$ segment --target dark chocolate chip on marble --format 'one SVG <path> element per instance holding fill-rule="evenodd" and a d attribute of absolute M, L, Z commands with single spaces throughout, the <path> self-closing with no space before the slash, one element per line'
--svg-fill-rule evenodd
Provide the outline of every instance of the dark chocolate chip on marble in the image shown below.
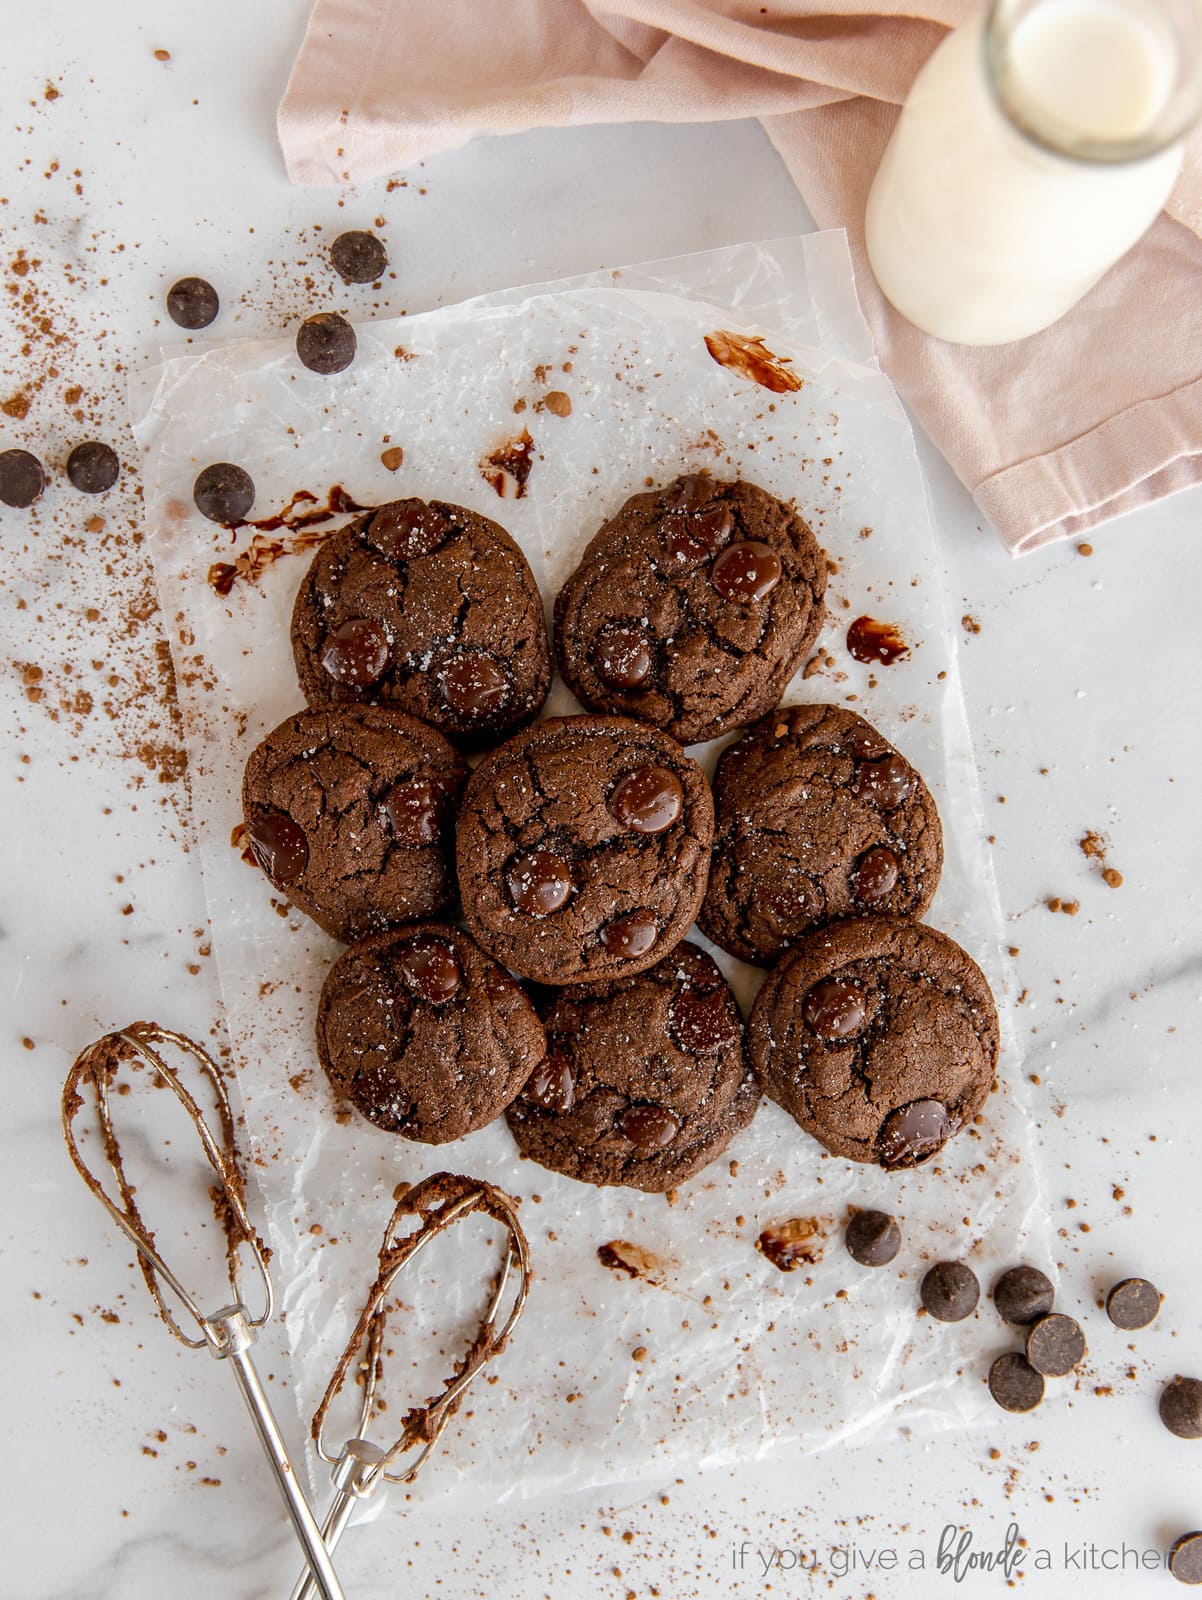
<path fill-rule="evenodd" d="M 764 599 L 780 582 L 783 570 L 780 556 L 771 546 L 759 541 L 741 541 L 727 546 L 715 559 L 710 574 L 714 588 L 726 599 L 742 604 L 750 604 Z"/>
<path fill-rule="evenodd" d="M 305 871 L 308 860 L 308 845 L 303 830 L 291 817 L 282 812 L 264 810 L 252 816 L 247 831 L 251 850 L 262 870 L 275 884 L 284 885 L 295 882 Z"/>
<path fill-rule="evenodd" d="M 897 1108 L 887 1116 L 878 1135 L 877 1150 L 880 1164 L 888 1170 L 916 1166 L 935 1156 L 959 1126 L 945 1105 L 936 1099 L 923 1099 Z"/>
<path fill-rule="evenodd" d="M 115 484 L 119 476 L 120 466 L 116 452 L 107 444 L 97 441 L 86 441 L 74 447 L 68 458 L 66 466 L 67 476 L 74 487 L 84 493 L 95 494 L 105 492 Z"/>
<path fill-rule="evenodd" d="M 176 281 L 167 292 L 166 303 L 169 316 L 180 327 L 194 331 L 207 327 L 216 319 L 220 306 L 218 294 L 212 285 L 201 277 L 189 276 Z"/>
<path fill-rule="evenodd" d="M 675 774 L 666 768 L 657 766 L 643 766 L 632 771 L 615 786 L 609 797 L 608 809 L 616 820 L 637 833 L 657 834 L 665 831 L 680 818 L 683 808 L 683 788 Z"/>
<path fill-rule="evenodd" d="M 980 1291 L 978 1280 L 970 1268 L 958 1261 L 942 1261 L 934 1265 L 923 1277 L 920 1288 L 921 1304 L 930 1315 L 943 1322 L 959 1322 L 971 1315 L 977 1307 Z"/>
<path fill-rule="evenodd" d="M 992 1288 L 992 1298 L 999 1315 L 1008 1323 L 1019 1326 L 1029 1325 L 1051 1312 L 1054 1299 L 1054 1288 L 1047 1276 L 1038 1269 L 1025 1264 L 1021 1264 L 1003 1272 Z"/>
<path fill-rule="evenodd" d="M 512 902 L 516 909 L 526 914 L 540 917 L 550 915 L 566 904 L 573 890 L 573 880 L 570 865 L 551 850 L 537 849 L 514 856 L 506 870 L 506 885 Z"/>
<path fill-rule="evenodd" d="M 680 1119 L 668 1108 L 653 1104 L 636 1104 L 626 1109 L 617 1119 L 620 1132 L 635 1145 L 638 1150 L 648 1152 L 665 1147 L 672 1142 L 680 1128 Z"/>
<path fill-rule="evenodd" d="M 337 682 L 352 688 L 368 688 L 379 680 L 388 666 L 390 652 L 386 636 L 378 623 L 369 618 L 355 617 L 344 620 L 328 635 L 322 649 L 321 664 L 326 673 Z"/>
<path fill-rule="evenodd" d="M 253 479 L 241 466 L 227 462 L 217 462 L 205 467 L 196 478 L 193 488 L 193 500 L 198 510 L 210 521 L 226 525 L 237 524 L 244 520 L 255 502 L 255 488 Z"/>
<path fill-rule="evenodd" d="M 876 1210 L 869 1209 L 856 1212 L 848 1222 L 845 1232 L 845 1244 L 848 1252 L 857 1263 L 866 1266 L 883 1266 L 894 1260 L 900 1250 L 901 1235 L 897 1220 L 889 1214 Z"/>
<path fill-rule="evenodd" d="M 1040 1318 L 1030 1326 L 1026 1339 L 1026 1358 L 1035 1369 L 1046 1376 L 1061 1377 L 1068 1375 L 1077 1367 L 1086 1354 L 1086 1343 L 1082 1329 L 1075 1319 L 1060 1313 L 1051 1313 Z"/>
<path fill-rule="evenodd" d="M 1007 1352 L 996 1359 L 990 1368 L 988 1383 L 991 1396 L 1002 1409 L 1014 1413 L 1030 1412 L 1042 1402 L 1045 1390 L 1044 1378 L 1019 1352 Z"/>
<path fill-rule="evenodd" d="M 1134 1331 L 1148 1326 L 1158 1315 L 1162 1298 L 1155 1286 L 1147 1280 L 1140 1278 L 1127 1278 L 1114 1285 L 1109 1291 L 1106 1298 L 1106 1312 L 1112 1323 L 1121 1330 Z"/>
<path fill-rule="evenodd" d="M 44 491 L 46 481 L 45 472 L 39 460 L 30 452 L 19 449 L 11 449 L 0 453 L 0 502 L 14 508 L 23 509 L 32 505 Z"/>
<path fill-rule="evenodd" d="M 854 1035 L 864 1023 L 867 1013 L 865 997 L 859 985 L 847 979 L 830 978 L 822 981 L 809 990 L 805 997 L 802 1008 L 804 1021 L 818 1037 L 836 1041 Z"/>
<path fill-rule="evenodd" d="M 451 998 L 460 988 L 462 973 L 455 952 L 446 942 L 431 935 L 419 935 L 399 950 L 396 958 L 398 967 L 406 983 L 419 998 L 432 1004 L 439 1004 Z"/>
<path fill-rule="evenodd" d="M 1158 1404 L 1159 1414 L 1165 1428 L 1181 1439 L 1202 1439 L 1202 1381 L 1178 1375 L 1162 1390 Z"/>
<path fill-rule="evenodd" d="M 1185 1585 L 1202 1585 L 1202 1531 L 1194 1531 L 1179 1536 L 1170 1547 L 1168 1554 L 1168 1564 L 1171 1575 Z"/>
<path fill-rule="evenodd" d="M 306 368 L 320 375 L 334 375 L 348 368 L 356 355 L 357 341 L 354 329 L 346 319 L 336 313 L 319 313 L 305 320 L 299 327 L 296 337 L 297 357 Z"/>
<path fill-rule="evenodd" d="M 388 255 L 382 241 L 370 231 L 352 230 L 340 234 L 333 242 L 330 248 L 331 263 L 343 281 L 349 284 L 367 284 L 380 279 L 388 266 Z"/>

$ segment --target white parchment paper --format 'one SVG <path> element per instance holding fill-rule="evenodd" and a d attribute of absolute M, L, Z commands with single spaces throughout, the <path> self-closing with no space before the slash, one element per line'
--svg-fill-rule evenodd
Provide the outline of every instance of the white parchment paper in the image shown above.
<path fill-rule="evenodd" d="M 951 1328 L 915 1315 L 918 1279 L 933 1258 L 967 1256 L 985 1282 L 1019 1254 L 1036 1209 L 1036 1176 L 999 957 L 1000 924 L 927 497 L 904 409 L 874 360 L 842 233 L 731 248 L 569 282 L 524 289 L 409 318 L 358 325 L 359 357 L 344 374 L 323 379 L 298 366 L 291 337 L 170 351 L 133 393 L 150 538 L 179 681 L 201 858 L 247 1130 L 293 1356 L 293 1386 L 304 1415 L 311 1413 L 358 1309 L 396 1186 L 443 1167 L 486 1177 L 519 1197 L 538 1273 L 527 1316 L 489 1384 L 480 1384 L 415 1493 L 424 1503 L 470 1504 L 778 1454 L 795 1456 L 885 1427 L 942 1428 L 967 1422 L 989 1403 L 980 1381 L 997 1346 L 976 1320 Z M 337 946 L 279 899 L 231 844 L 244 761 L 261 736 L 301 703 L 287 635 L 291 606 L 307 557 L 286 558 L 223 600 L 205 581 L 209 568 L 248 542 L 204 521 L 190 505 L 195 473 L 215 459 L 242 463 L 257 482 L 256 517 L 267 516 L 304 488 L 322 498 L 335 482 L 364 504 L 412 494 L 467 504 L 504 522 L 526 551 L 549 606 L 588 538 L 630 493 L 690 469 L 741 475 L 799 503 L 834 560 L 819 670 L 794 682 L 786 699 L 847 703 L 879 727 L 925 775 L 943 814 L 947 862 L 929 921 L 962 942 L 991 976 L 1004 1018 L 1005 1050 L 983 1127 L 952 1142 L 937 1168 L 892 1175 L 830 1158 L 769 1103 L 722 1160 L 681 1189 L 678 1199 L 583 1186 L 518 1159 L 504 1122 L 435 1150 L 392 1138 L 360 1119 L 338 1122 L 311 1044 L 316 998 Z M 419 1285 L 406 1281 L 391 1374 L 395 1417 L 447 1368 L 446 1351 L 482 1301 L 485 1232 L 462 1232 L 431 1250 Z M 773 394 L 716 364 L 702 339 L 717 328 L 759 335 L 805 379 L 797 394 Z M 848 1203 L 884 1206 L 902 1219 L 905 1244 L 894 1266 L 872 1272 L 851 1264 L 839 1238 Z M 826 1251 L 814 1267 L 783 1274 L 753 1248 L 766 1224 L 790 1217 L 816 1218 Z M 536 453 L 525 498 L 501 502 L 477 462 L 526 425 Z M 845 650 L 846 625 L 863 612 L 899 625 L 912 653 L 891 667 L 859 665 Z M 597 1246 L 616 1237 L 639 1244 L 659 1263 L 649 1279 L 620 1276 L 598 1262 Z M 721 956 L 746 1007 L 759 975 Z M 539 404 L 551 389 L 571 397 L 566 418 Z M 390 445 L 405 452 L 395 473 L 380 462 Z M 548 710 L 574 706 L 557 683 Z"/>

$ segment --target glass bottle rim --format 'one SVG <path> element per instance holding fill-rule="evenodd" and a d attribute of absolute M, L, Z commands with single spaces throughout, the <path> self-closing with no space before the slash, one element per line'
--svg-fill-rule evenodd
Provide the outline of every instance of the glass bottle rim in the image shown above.
<path fill-rule="evenodd" d="M 990 0 L 982 35 L 983 64 L 988 88 L 1001 114 L 1025 140 L 1051 155 L 1091 165 L 1112 165 L 1148 159 L 1179 143 L 1202 114 L 1202 0 L 1190 0 L 1197 14 L 1200 34 L 1195 59 L 1183 83 L 1176 87 L 1162 111 L 1148 129 L 1127 138 L 1100 138 L 1084 134 L 1023 95 L 1011 72 L 1010 39 L 1013 15 L 1023 0 Z"/>

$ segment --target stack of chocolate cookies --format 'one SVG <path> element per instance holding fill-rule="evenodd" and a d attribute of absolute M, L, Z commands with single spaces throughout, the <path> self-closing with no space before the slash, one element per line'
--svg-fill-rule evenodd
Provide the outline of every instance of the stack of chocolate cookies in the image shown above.
<path fill-rule="evenodd" d="M 306 709 L 270 733 L 247 762 L 242 801 L 252 851 L 273 885 L 349 949 L 332 965 L 318 1005 L 317 1051 L 335 1091 L 379 1127 L 430 1144 L 459 1138 L 504 1114 L 523 1154 L 582 1181 L 669 1191 L 710 1163 L 753 1116 L 763 1088 L 832 1153 L 894 1169 L 927 1160 L 976 1115 L 992 1083 L 998 1040 L 995 1008 L 980 970 L 951 940 L 916 921 L 932 902 L 943 858 L 938 812 L 918 773 L 867 722 L 833 705 L 777 706 L 822 627 L 826 558 L 797 510 L 752 485 L 695 475 L 632 498 L 594 537 L 554 604 L 558 669 L 590 714 L 537 721 L 551 682 L 551 654 L 538 587 L 520 549 L 497 523 L 457 505 L 408 499 L 381 506 L 335 533 L 317 552 L 296 599 L 291 638 Z M 695 921 L 716 946 L 771 971 L 745 1029 L 734 997 L 713 959 L 685 939 Z M 746 729 L 720 756 L 713 787 L 682 747 Z M 462 751 L 484 751 L 470 776 Z"/>

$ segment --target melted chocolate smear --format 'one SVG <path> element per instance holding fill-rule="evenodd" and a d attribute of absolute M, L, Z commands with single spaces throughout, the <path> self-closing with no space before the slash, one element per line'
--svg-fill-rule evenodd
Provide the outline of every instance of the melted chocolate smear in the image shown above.
<path fill-rule="evenodd" d="M 791 369 L 791 358 L 778 356 L 767 347 L 761 337 L 744 335 L 724 330 L 717 330 L 703 337 L 706 347 L 713 359 L 720 365 L 776 393 L 796 392 L 803 387 L 803 379 Z"/>
<path fill-rule="evenodd" d="M 281 557 L 304 553 L 318 547 L 336 530 L 331 527 L 312 532 L 314 525 L 329 521 L 333 517 L 360 512 L 367 509 L 351 498 L 340 483 L 329 487 L 324 504 L 308 490 L 298 490 L 279 512 L 267 518 L 224 524 L 232 530 L 246 526 L 257 530 L 249 545 L 230 562 L 217 562 L 209 570 L 206 580 L 218 595 L 228 596 L 239 580 L 255 583 Z M 272 538 L 267 536 L 277 530 L 287 530 L 290 537 Z"/>
<path fill-rule="evenodd" d="M 516 499 L 525 497 L 527 484 L 534 461 L 534 442 L 527 429 L 523 429 L 520 434 L 504 442 L 488 455 L 481 458 L 478 464 L 481 475 L 501 499 Z"/>
<path fill-rule="evenodd" d="M 782 1272 L 790 1272 L 804 1265 L 815 1265 L 822 1260 L 825 1234 L 830 1219 L 795 1217 L 771 1224 L 761 1232 L 756 1241 L 756 1249 Z"/>
<path fill-rule="evenodd" d="M 663 1282 L 664 1266 L 656 1256 L 642 1246 L 620 1239 L 615 1239 L 600 1245 L 597 1250 L 597 1256 L 602 1265 L 612 1270 L 653 1283 Z"/>
<path fill-rule="evenodd" d="M 865 615 L 852 621 L 847 634 L 847 647 L 850 654 L 860 662 L 875 662 L 888 666 L 910 655 L 910 648 L 896 624 L 881 621 Z"/>

